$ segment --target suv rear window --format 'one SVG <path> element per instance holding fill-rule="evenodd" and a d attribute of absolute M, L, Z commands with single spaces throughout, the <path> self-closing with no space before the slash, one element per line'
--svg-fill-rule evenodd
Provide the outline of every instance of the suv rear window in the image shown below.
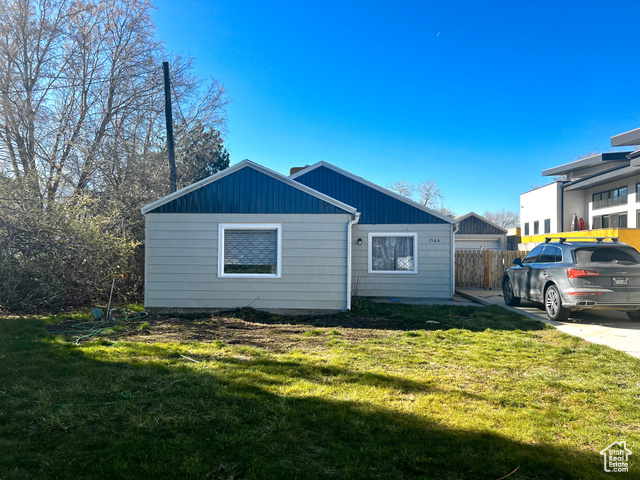
<path fill-rule="evenodd" d="M 585 247 L 574 250 L 576 264 L 597 263 L 615 263 L 636 264 L 640 264 L 640 254 L 634 248 L 616 247 Z"/>

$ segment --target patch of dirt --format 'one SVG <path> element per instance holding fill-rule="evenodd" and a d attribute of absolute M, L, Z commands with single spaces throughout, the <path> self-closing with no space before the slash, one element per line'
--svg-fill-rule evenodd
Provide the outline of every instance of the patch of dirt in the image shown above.
<path fill-rule="evenodd" d="M 169 343 L 200 342 L 208 343 L 221 341 L 229 345 L 251 346 L 274 351 L 283 351 L 303 346 L 323 348 L 329 340 L 364 340 L 372 338 L 383 338 L 394 333 L 383 326 L 393 328 L 385 318 L 349 316 L 349 319 L 343 315 L 311 317 L 293 317 L 270 314 L 250 309 L 242 309 L 237 312 L 213 316 L 204 314 L 179 316 L 154 315 L 132 320 L 127 324 L 116 324 L 116 328 L 105 330 L 89 338 L 102 338 L 114 341 L 121 340 L 149 343 Z M 89 332 L 75 332 L 73 326 L 78 321 L 70 321 L 45 326 L 50 333 L 67 332 L 63 335 L 71 340 Z M 96 329 L 101 327 L 96 323 Z"/>

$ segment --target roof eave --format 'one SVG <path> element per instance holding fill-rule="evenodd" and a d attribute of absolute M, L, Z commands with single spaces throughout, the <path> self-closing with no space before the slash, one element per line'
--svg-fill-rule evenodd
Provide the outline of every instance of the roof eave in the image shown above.
<path fill-rule="evenodd" d="M 640 128 L 638 128 L 611 137 L 611 146 L 614 147 L 627 146 L 631 146 L 640 145 Z"/>
<path fill-rule="evenodd" d="M 606 163 L 625 162 L 628 160 L 627 155 L 633 152 L 610 152 L 608 153 L 598 154 L 555 167 L 541 171 L 543 176 L 549 176 L 560 175 L 585 169 Z"/>
<path fill-rule="evenodd" d="M 569 183 L 564 187 L 566 191 L 582 190 L 600 185 L 623 178 L 640 173 L 640 168 L 637 166 L 630 165 L 613 170 L 584 179 Z"/>

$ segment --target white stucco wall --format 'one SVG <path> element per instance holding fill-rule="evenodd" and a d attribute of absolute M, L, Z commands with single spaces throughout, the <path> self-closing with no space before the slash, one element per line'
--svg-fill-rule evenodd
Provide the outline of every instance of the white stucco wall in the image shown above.
<path fill-rule="evenodd" d="M 550 233 L 556 233 L 562 230 L 560 223 L 560 196 L 561 182 L 554 182 L 554 183 L 526 192 L 520 195 L 520 224 L 522 236 L 528 235 L 525 233 L 525 224 L 529 224 L 529 235 L 534 235 L 534 222 L 539 221 L 539 235 L 545 234 L 544 227 L 545 219 L 550 219 Z"/>
<path fill-rule="evenodd" d="M 590 225 L 589 208 L 588 201 L 585 201 L 585 196 L 584 191 L 564 191 L 564 206 L 563 225 L 561 231 L 565 232 L 567 231 L 571 231 L 571 225 L 574 213 L 578 219 L 583 218 L 588 229 Z"/>

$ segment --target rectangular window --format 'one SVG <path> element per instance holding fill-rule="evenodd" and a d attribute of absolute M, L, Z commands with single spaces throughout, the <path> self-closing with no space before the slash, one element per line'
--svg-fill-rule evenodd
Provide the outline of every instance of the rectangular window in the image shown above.
<path fill-rule="evenodd" d="M 602 215 L 601 220 L 602 225 L 601 228 L 609 228 L 610 223 L 609 220 L 609 215 Z"/>
<path fill-rule="evenodd" d="M 527 223 L 529 222 L 525 223 L 524 228 L 524 235 L 527 236 L 529 235 L 529 223 Z"/>
<path fill-rule="evenodd" d="M 218 276 L 240 278 L 245 277 L 268 278 L 281 278 L 282 243 L 281 224 L 219 224 L 218 237 Z"/>
<path fill-rule="evenodd" d="M 637 210 L 636 227 L 636 228 L 640 228 L 640 210 Z"/>
<path fill-rule="evenodd" d="M 608 215 L 609 219 L 609 228 L 627 228 L 627 213 L 621 213 L 619 214 L 612 214 Z"/>
<path fill-rule="evenodd" d="M 592 225 L 593 229 L 598 229 L 602 228 L 602 216 L 594 216 L 593 218 Z"/>
<path fill-rule="evenodd" d="M 417 273 L 417 233 L 369 233 L 368 252 L 368 269 L 369 273 Z"/>
<path fill-rule="evenodd" d="M 628 187 L 620 187 L 620 188 L 594 194 L 593 195 L 593 210 L 597 209 L 627 204 L 628 200 L 627 198 L 628 194 Z"/>
<path fill-rule="evenodd" d="M 550 219 L 545 219 L 544 224 L 544 233 L 550 233 Z"/>
<path fill-rule="evenodd" d="M 593 210 L 602 208 L 601 195 L 602 194 L 594 194 L 593 197 Z"/>
<path fill-rule="evenodd" d="M 628 225 L 627 218 L 627 213 L 620 213 L 618 219 L 618 228 L 627 228 L 627 223 Z"/>
<path fill-rule="evenodd" d="M 539 234 L 539 221 L 534 221 L 533 230 L 533 235 L 535 235 Z"/>
<path fill-rule="evenodd" d="M 636 203 L 640 203 L 640 183 L 637 183 L 636 186 Z M 638 227 L 639 229 L 640 227 L 640 226 Z"/>

